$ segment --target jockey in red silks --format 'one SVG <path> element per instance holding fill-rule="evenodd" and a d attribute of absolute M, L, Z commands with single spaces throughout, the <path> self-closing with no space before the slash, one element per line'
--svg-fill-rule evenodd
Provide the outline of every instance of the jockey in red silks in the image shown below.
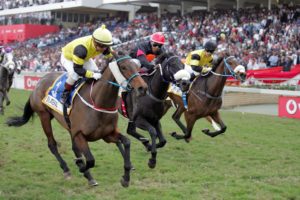
<path fill-rule="evenodd" d="M 153 61 L 157 56 L 162 54 L 162 53 L 166 51 L 164 50 L 163 46 L 165 43 L 165 37 L 163 33 L 161 32 L 155 32 L 157 33 L 153 33 L 150 37 L 150 41 L 145 41 L 137 44 L 135 48 L 130 52 L 130 56 L 139 60 L 141 65 L 142 71 L 146 71 L 147 72 L 151 71 L 154 67 L 154 64 L 150 62 Z"/>

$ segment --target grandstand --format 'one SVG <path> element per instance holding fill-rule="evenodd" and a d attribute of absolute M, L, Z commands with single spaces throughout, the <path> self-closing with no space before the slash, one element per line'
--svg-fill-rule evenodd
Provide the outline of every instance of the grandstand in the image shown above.
<path fill-rule="evenodd" d="M 164 31 L 168 39 L 165 46 L 168 51 L 175 51 L 184 59 L 189 51 L 201 48 L 204 42 L 210 39 L 217 41 L 219 49 L 228 49 L 242 64 L 248 68 L 247 81 L 242 86 L 250 87 L 286 89 L 299 91 L 300 86 L 300 0 L 230 0 L 226 1 L 218 0 L 192 0 L 188 1 L 170 0 L 104 0 L 100 1 L 88 0 L 30 0 L 24 1 L 14 0 L 0 1 L 0 42 L 15 47 L 14 53 L 20 66 L 30 74 L 29 78 L 35 74 L 62 70 L 59 60 L 61 47 L 66 43 L 74 38 L 90 34 L 104 22 L 113 33 L 115 48 L 127 50 L 141 38 L 145 39 L 152 33 L 156 31 Z M 252 104 L 247 100 L 252 99 L 260 103 L 272 103 L 277 101 L 279 95 L 265 99 L 272 102 L 262 102 L 261 95 L 245 96 L 241 95 L 241 99 L 245 100 L 243 104 Z M 224 105 L 229 107 L 238 103 L 227 98 Z M 234 85 L 241 85 L 230 78 L 227 84 Z M 103 61 L 101 57 L 96 57 L 96 63 L 100 65 Z M 33 78 L 35 83 L 38 79 Z"/>

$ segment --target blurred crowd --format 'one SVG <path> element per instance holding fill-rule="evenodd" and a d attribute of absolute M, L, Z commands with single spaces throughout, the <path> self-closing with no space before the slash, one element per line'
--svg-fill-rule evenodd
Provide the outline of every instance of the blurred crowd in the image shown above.
<path fill-rule="evenodd" d="M 103 23 L 113 32 L 115 48 L 117 50 L 129 51 L 140 39 L 145 39 L 152 33 L 158 31 L 164 31 L 168 39 L 165 48 L 169 51 L 175 52 L 184 59 L 191 50 L 202 48 L 203 44 L 208 40 L 215 40 L 218 45 L 218 51 L 229 50 L 230 54 L 236 57 L 240 63 L 250 69 L 258 69 L 279 66 L 283 66 L 285 71 L 289 71 L 295 64 L 300 64 L 300 8 L 291 5 L 280 5 L 276 8 L 269 10 L 265 8 L 254 8 L 235 10 L 215 10 L 210 12 L 202 11 L 181 16 L 180 13 L 169 13 L 165 11 L 161 18 L 157 18 L 157 13 L 138 13 L 133 21 L 125 21 L 118 17 L 100 20 L 93 24 L 89 23 L 80 25 L 73 28 L 61 28 L 60 32 L 53 34 L 49 34 L 40 38 L 13 44 L 15 56 L 19 65 L 26 70 L 35 71 L 53 71 L 62 70 L 59 60 L 61 47 L 75 38 L 90 34 Z M 100 57 L 95 60 L 100 66 L 103 61 Z"/>
<path fill-rule="evenodd" d="M 33 6 L 42 5 L 53 3 L 58 3 L 68 1 L 73 1 L 71 0 L 0 0 L 0 10 L 9 9 L 13 9 L 17 8 Z"/>

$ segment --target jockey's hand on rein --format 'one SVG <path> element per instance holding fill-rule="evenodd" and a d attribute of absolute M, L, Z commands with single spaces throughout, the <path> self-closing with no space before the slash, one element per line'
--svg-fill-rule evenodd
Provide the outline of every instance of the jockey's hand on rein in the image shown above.
<path fill-rule="evenodd" d="M 95 73 L 97 72 L 93 73 L 93 74 L 92 78 L 96 80 L 100 79 L 102 75 L 101 73 Z"/>

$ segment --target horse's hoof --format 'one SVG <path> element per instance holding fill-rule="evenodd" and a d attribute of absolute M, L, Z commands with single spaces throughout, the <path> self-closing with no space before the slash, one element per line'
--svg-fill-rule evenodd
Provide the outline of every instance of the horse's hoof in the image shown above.
<path fill-rule="evenodd" d="M 88 181 L 89 186 L 98 186 L 98 184 L 96 180 L 93 179 Z"/>
<path fill-rule="evenodd" d="M 201 131 L 205 134 L 208 134 L 209 133 L 209 129 L 204 129 Z"/>
<path fill-rule="evenodd" d="M 126 188 L 129 186 L 129 181 L 124 180 L 124 179 L 123 177 L 120 181 L 121 185 Z"/>
<path fill-rule="evenodd" d="M 71 179 L 71 175 L 70 171 L 66 171 L 68 172 L 64 172 L 64 177 L 66 180 L 70 180 Z"/>
<path fill-rule="evenodd" d="M 156 166 L 156 160 L 150 159 L 149 159 L 148 163 L 148 167 L 152 169 L 154 169 Z"/>
<path fill-rule="evenodd" d="M 185 138 L 185 140 L 188 144 L 192 139 L 190 136 L 189 138 Z"/>
<path fill-rule="evenodd" d="M 173 137 L 176 137 L 177 135 L 177 133 L 175 132 L 173 132 L 169 134 Z"/>

